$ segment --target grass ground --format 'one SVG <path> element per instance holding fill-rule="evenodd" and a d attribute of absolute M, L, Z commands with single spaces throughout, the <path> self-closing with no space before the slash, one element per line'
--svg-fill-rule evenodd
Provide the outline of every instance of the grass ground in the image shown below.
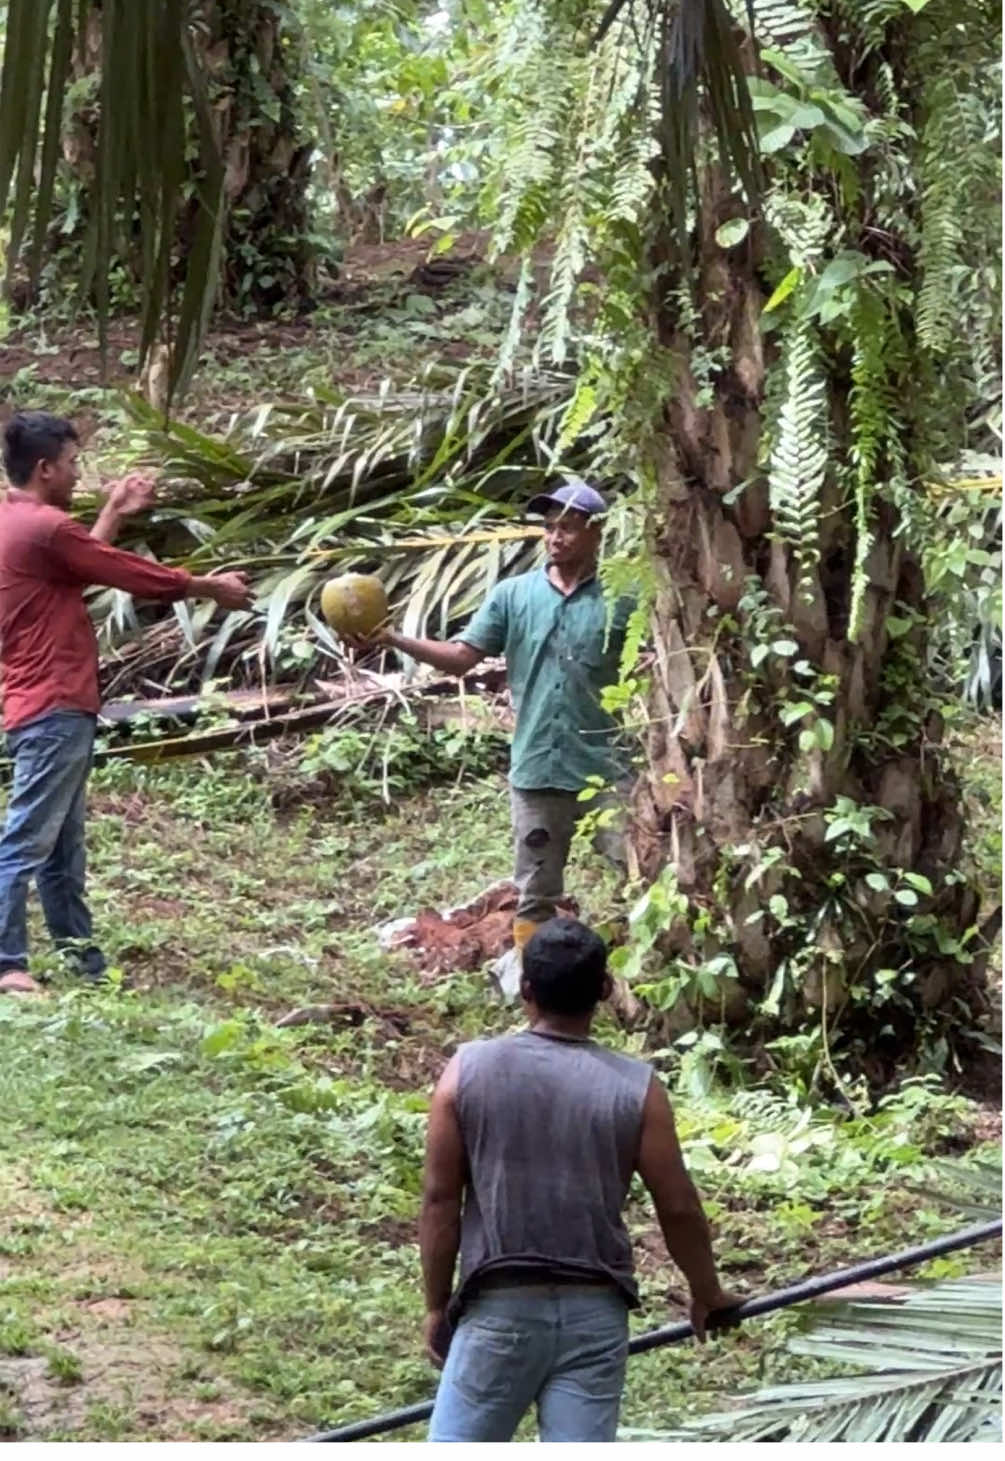
<path fill-rule="evenodd" d="M 415 1232 L 424 1118 L 431 1083 L 458 1041 L 515 1024 L 480 973 L 427 980 L 379 947 L 376 926 L 407 911 L 462 902 L 509 867 L 506 787 L 495 772 L 423 792 L 412 782 L 387 811 L 363 776 L 341 781 L 342 795 L 306 798 L 282 761 L 226 758 L 157 771 L 106 764 L 93 779 L 92 898 L 105 945 L 130 987 L 84 991 L 57 974 L 44 1001 L 0 1000 L 0 1440 L 286 1439 L 428 1396 L 434 1383 L 418 1342 L 421 1307 Z M 668 1051 L 645 1051 L 683 1086 L 675 1101 L 689 1160 L 707 1201 L 726 1278 L 751 1292 L 956 1227 L 961 1219 L 924 1192 L 933 1155 L 969 1163 L 997 1146 L 999 1113 L 931 1082 L 910 1082 L 859 1121 L 801 1101 L 796 1084 L 701 1094 Z M 392 251 L 364 271 L 378 288 L 347 293 L 309 323 L 239 327 L 211 339 L 206 373 L 184 409 L 198 423 L 305 385 L 371 386 L 392 359 L 402 379 L 423 365 L 433 337 L 448 354 L 492 353 L 510 300 L 477 276 L 430 298 L 404 282 L 415 262 Z M 663 1430 L 738 1390 L 807 1370 L 784 1349 L 792 1313 L 751 1325 L 700 1353 L 690 1345 L 633 1360 L 623 1416 L 626 1427 Z M 96 340 L 49 331 L 2 342 L 0 408 L 34 405 L 93 417 L 90 471 L 122 468 L 140 447 L 116 394 L 101 385 Z M 988 722 L 962 739 L 972 864 L 991 883 L 1001 875 L 999 744 Z M 644 1204 L 631 1207 L 644 1301 L 636 1329 L 682 1314 L 684 1295 Z M 579 852 L 571 879 L 588 919 L 609 912 L 613 890 L 604 868 Z M 294 1007 L 325 1002 L 342 1006 L 333 1024 L 277 1029 L 276 1020 Z M 112 339 L 112 380 L 135 381 L 135 332 L 126 328 Z M 928 1271 L 951 1274 L 998 1261 L 986 1249 L 945 1260 Z M 638 1050 L 642 1039 L 604 1021 L 601 1037 Z"/>
<path fill-rule="evenodd" d="M 0 1002 L 0 1398 L 0 1437 L 13 1440 L 285 1439 L 426 1397 L 433 1387 L 418 1338 L 421 1309 L 415 1230 L 424 1117 L 431 1082 L 458 1041 L 514 1024 L 482 974 L 426 978 L 380 948 L 375 927 L 402 912 L 460 902 L 508 867 L 507 798 L 498 774 L 405 796 L 392 810 L 364 797 L 317 800 L 277 813 L 264 761 L 226 758 L 156 771 L 108 764 L 94 776 L 92 898 L 108 951 L 131 985 L 95 993 L 56 975 L 46 999 Z M 932 1154 L 969 1162 L 995 1146 L 997 1114 L 929 1081 L 909 1082 L 861 1121 L 803 1106 L 785 1087 L 677 1098 L 687 1155 L 707 1200 L 726 1278 L 752 1292 L 951 1229 L 962 1220 L 923 1192 Z M 724 1394 L 794 1373 L 783 1339 L 797 1321 L 791 1313 L 755 1324 L 701 1352 L 690 1345 L 633 1360 L 623 1417 L 626 1426 L 659 1428 L 720 1404 Z M 636 1329 L 682 1314 L 684 1294 L 641 1201 L 630 1208 L 645 1299 Z M 578 852 L 571 880 L 589 918 L 610 908 L 611 883 L 591 853 Z M 333 1024 L 276 1029 L 276 1019 L 294 1007 L 323 1002 L 343 1006 Z M 965 1272 L 997 1261 L 986 1249 L 941 1261 L 931 1273 Z M 605 1021 L 602 1036 L 634 1050 L 642 1041 Z"/>

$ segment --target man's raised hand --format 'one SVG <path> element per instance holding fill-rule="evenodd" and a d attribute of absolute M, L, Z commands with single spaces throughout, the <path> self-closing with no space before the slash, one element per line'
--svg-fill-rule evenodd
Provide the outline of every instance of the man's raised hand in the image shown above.
<path fill-rule="evenodd" d="M 154 500 L 155 486 L 153 478 L 141 472 L 130 472 L 124 478 L 111 482 L 106 489 L 106 506 L 120 517 L 135 515 L 150 508 Z"/>

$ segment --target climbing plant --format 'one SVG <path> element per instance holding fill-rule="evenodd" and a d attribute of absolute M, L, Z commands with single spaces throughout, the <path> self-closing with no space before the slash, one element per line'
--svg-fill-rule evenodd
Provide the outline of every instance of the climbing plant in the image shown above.
<path fill-rule="evenodd" d="M 759 0 L 574 7 L 512 0 L 484 79 L 491 105 L 483 125 L 502 141 L 482 197 L 500 249 L 554 243 L 550 278 L 536 294 L 528 267 L 514 299 L 512 339 L 530 319 L 541 359 L 566 362 L 574 340 L 579 375 L 564 440 L 593 434 L 596 465 L 633 478 L 641 531 L 640 577 L 653 586 L 644 763 L 634 799 L 633 867 L 647 887 L 622 964 L 675 1032 L 724 1023 L 771 1030 L 808 1023 L 821 1035 L 821 1079 L 839 1080 L 833 1049 L 852 1050 L 879 1078 L 908 1046 L 951 1059 L 947 1036 L 979 1015 L 988 914 L 957 870 L 961 804 L 940 752 L 941 707 L 926 645 L 930 616 L 923 562 L 933 497 L 970 452 L 995 452 L 1000 425 L 998 228 L 998 12 L 983 0 Z"/>

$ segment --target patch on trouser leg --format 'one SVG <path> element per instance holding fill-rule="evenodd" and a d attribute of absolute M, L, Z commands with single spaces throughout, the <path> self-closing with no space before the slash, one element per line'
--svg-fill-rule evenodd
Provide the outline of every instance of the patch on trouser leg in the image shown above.
<path fill-rule="evenodd" d="M 534 850 L 545 847 L 551 841 L 551 835 L 548 829 L 544 827 L 535 827 L 523 839 L 526 846 Z"/>

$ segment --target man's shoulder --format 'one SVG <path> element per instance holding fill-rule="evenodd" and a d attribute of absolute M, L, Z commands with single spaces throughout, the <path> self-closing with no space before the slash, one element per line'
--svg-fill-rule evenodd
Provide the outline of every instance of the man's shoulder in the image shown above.
<path fill-rule="evenodd" d="M 522 573 L 510 576 L 499 581 L 494 588 L 493 593 L 511 602 L 520 600 L 540 588 L 544 578 L 540 568 L 533 568 Z"/>
<path fill-rule="evenodd" d="M 542 583 L 546 582 L 540 568 L 500 579 L 492 588 L 483 602 L 481 613 L 510 616 L 525 610 L 538 602 Z"/>
<path fill-rule="evenodd" d="M 73 522 L 66 513 L 50 505 L 41 503 L 23 494 L 16 497 L 8 494 L 0 504 L 0 520 L 7 536 L 15 535 L 25 541 L 49 541 L 58 528 Z"/>
<path fill-rule="evenodd" d="M 497 1036 L 485 1036 L 461 1043 L 457 1048 L 456 1052 L 462 1061 L 466 1058 L 477 1057 L 481 1054 L 498 1048 L 514 1040 L 519 1032 L 510 1032 Z"/>
<path fill-rule="evenodd" d="M 653 1073 L 653 1068 L 649 1063 L 634 1055 L 616 1050 L 591 1040 L 588 1048 L 595 1057 L 608 1068 L 619 1072 L 633 1081 L 642 1084 L 647 1084 Z"/>
<path fill-rule="evenodd" d="M 486 1036 L 462 1043 L 457 1047 L 456 1053 L 461 1069 L 472 1068 L 476 1065 L 490 1064 L 500 1058 L 511 1059 L 521 1046 L 527 1043 L 524 1037 L 528 1035 L 527 1030 L 517 1030 L 494 1036 Z"/>

